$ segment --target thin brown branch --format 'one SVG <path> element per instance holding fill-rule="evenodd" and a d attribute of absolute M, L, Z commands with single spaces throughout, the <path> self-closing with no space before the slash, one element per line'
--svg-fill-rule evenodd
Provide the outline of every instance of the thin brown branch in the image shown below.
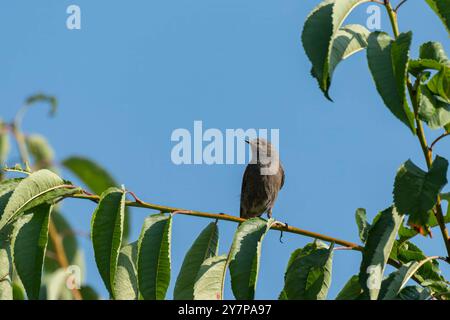
<path fill-rule="evenodd" d="M 139 199 L 139 201 L 126 201 L 126 206 L 156 210 L 165 213 L 174 213 L 178 215 L 194 216 L 204 218 L 240 223 L 244 222 L 245 219 L 226 214 L 219 214 L 204 212 L 183 209 L 153 204 L 145 202 Z M 357 244 L 325 235 L 302 229 L 286 225 L 282 223 L 276 223 L 271 229 L 305 236 L 317 239 L 347 247 L 353 250 L 362 251 L 364 248 Z M 69 195 L 70 198 L 85 199 L 98 203 L 100 199 L 100 197 L 96 195 L 88 195 L 81 193 L 82 194 Z"/>
<path fill-rule="evenodd" d="M 395 7 L 394 11 L 397 12 L 399 10 L 401 6 L 405 4 L 407 1 L 408 0 L 403 0 Z"/>
<path fill-rule="evenodd" d="M 433 141 L 429 148 L 429 151 L 432 152 L 435 145 L 441 140 L 446 137 L 450 135 L 450 132 L 447 132 L 443 134 Z"/>
<path fill-rule="evenodd" d="M 243 223 L 245 219 L 222 213 L 217 214 L 213 213 L 202 212 L 170 207 L 147 203 L 139 199 L 141 201 L 126 201 L 125 206 L 150 209 L 165 213 L 168 213 L 180 215 L 194 216 L 203 218 L 214 219 L 216 222 L 220 220 L 238 223 Z M 272 226 L 271 230 L 275 230 L 288 233 L 296 234 L 340 245 L 341 247 L 336 248 L 335 250 L 346 250 L 363 252 L 365 248 L 355 243 L 354 243 L 314 232 L 290 226 L 284 223 L 278 222 Z M 90 200 L 95 203 L 99 203 L 100 197 L 96 195 L 87 195 L 84 193 L 67 196 L 70 198 Z M 396 268 L 400 268 L 403 264 L 390 258 L 387 263 Z M 420 284 L 420 280 L 413 276 L 413 280 Z"/>

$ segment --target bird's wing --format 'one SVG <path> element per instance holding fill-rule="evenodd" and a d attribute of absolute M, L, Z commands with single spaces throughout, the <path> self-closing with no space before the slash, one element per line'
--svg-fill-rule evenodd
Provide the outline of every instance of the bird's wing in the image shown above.
<path fill-rule="evenodd" d="M 251 167 L 247 166 L 243 176 L 241 192 L 240 212 L 240 216 L 243 217 L 243 214 L 246 214 L 243 209 L 247 206 L 247 203 L 243 203 L 247 201 L 247 199 L 244 199 L 244 196 L 248 187 L 247 185 L 248 181 L 248 176 L 250 172 L 250 168 Z"/>
<path fill-rule="evenodd" d="M 281 182 L 280 191 L 283 187 L 285 182 L 285 173 L 283 168 L 280 163 L 281 177 Z"/>

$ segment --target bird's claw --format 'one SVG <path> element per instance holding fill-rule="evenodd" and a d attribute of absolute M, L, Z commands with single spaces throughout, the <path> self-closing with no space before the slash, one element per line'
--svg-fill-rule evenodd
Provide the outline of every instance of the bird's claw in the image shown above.
<path fill-rule="evenodd" d="M 280 233 L 280 240 L 279 238 L 280 243 L 284 244 L 283 243 L 285 242 L 282 241 L 284 233 L 284 232 L 283 228 Z M 288 227 L 290 226 L 286 223 L 283 223 L 279 222 L 279 224 L 280 224 L 286 229 L 290 228 Z"/>

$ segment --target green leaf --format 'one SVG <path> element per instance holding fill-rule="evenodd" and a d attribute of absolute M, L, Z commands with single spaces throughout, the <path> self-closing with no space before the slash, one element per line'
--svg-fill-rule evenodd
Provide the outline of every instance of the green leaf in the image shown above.
<path fill-rule="evenodd" d="M 450 104 L 444 102 L 439 99 L 424 85 L 420 85 L 418 89 L 419 103 L 419 115 L 420 119 L 426 122 L 428 126 L 432 129 L 438 129 L 450 124 Z"/>
<path fill-rule="evenodd" d="M 46 94 L 42 93 L 38 93 L 27 98 L 26 103 L 26 105 L 32 105 L 38 103 L 47 103 L 50 105 L 51 109 L 50 111 L 50 115 L 54 115 L 56 112 L 58 105 L 58 103 L 56 97 Z"/>
<path fill-rule="evenodd" d="M 285 276 L 285 285 L 281 295 L 287 300 L 326 300 L 328 292 L 331 283 L 332 265 L 333 251 L 334 245 L 328 247 L 320 242 L 316 242 L 309 244 L 302 249 L 296 250 L 291 256 Z"/>
<path fill-rule="evenodd" d="M 402 300 L 427 300 L 431 299 L 431 297 L 430 290 L 427 288 L 423 288 L 419 286 L 408 286 L 410 287 L 406 287 L 400 292 L 399 297 Z"/>
<path fill-rule="evenodd" d="M 438 16 L 444 24 L 448 32 L 450 33 L 450 0 L 425 0 L 432 9 Z"/>
<path fill-rule="evenodd" d="M 3 166 L 6 162 L 10 150 L 9 137 L 8 132 L 6 126 L 6 125 L 0 118 L 0 166 Z M 1 177 L 1 172 L 0 175 Z"/>
<path fill-rule="evenodd" d="M 14 191 L 22 180 L 23 179 L 10 179 L 0 182 L 0 218 L 2 217 L 4 210 L 7 205 L 10 198 Z"/>
<path fill-rule="evenodd" d="M 406 227 L 402 225 L 399 231 L 400 241 L 400 242 L 404 242 L 414 237 L 419 234 L 417 231 Z M 432 228 L 439 226 L 439 225 L 435 216 L 433 213 L 430 213 L 430 218 L 428 222 L 428 225 Z M 447 213 L 444 217 L 444 222 L 447 223 L 445 224 L 450 223 L 450 206 L 447 206 Z M 440 195 L 442 199 L 448 202 L 450 201 L 450 193 L 444 193 Z"/>
<path fill-rule="evenodd" d="M 310 13 L 305 22 L 302 34 L 302 40 L 303 46 L 308 57 L 312 64 L 313 69 L 312 74 L 318 81 L 321 89 L 327 98 L 331 100 L 328 93 L 330 86 L 332 74 L 337 64 L 342 60 L 339 56 L 344 57 L 343 53 L 347 53 L 347 56 L 361 49 L 364 45 L 363 39 L 366 31 L 360 28 L 349 27 L 348 32 L 340 30 L 345 19 L 357 5 L 370 1 L 368 0 L 349 0 L 345 1 L 333 0 L 324 0 Z M 353 34 L 358 39 L 348 41 Z M 334 41 L 338 37 L 337 43 Z"/>
<path fill-rule="evenodd" d="M 362 242 L 365 243 L 367 239 L 368 232 L 370 228 L 370 224 L 367 221 L 366 210 L 362 208 L 358 208 L 356 212 L 355 217 L 359 232 L 359 236 Z"/>
<path fill-rule="evenodd" d="M 106 190 L 111 187 L 120 187 L 119 185 L 108 171 L 95 162 L 89 159 L 81 157 L 69 157 L 62 162 L 62 165 L 69 170 L 91 191 L 96 194 L 100 195 Z M 124 232 L 124 239 L 128 238 L 130 226 L 129 219 L 129 211 L 127 206 L 125 213 Z"/>
<path fill-rule="evenodd" d="M 410 73 L 417 77 L 424 71 L 429 69 L 439 71 L 445 66 L 450 67 L 450 61 L 447 56 L 441 43 L 437 42 L 428 42 L 423 44 L 420 48 L 420 60 L 410 60 L 408 68 Z"/>
<path fill-rule="evenodd" d="M 12 236 L 12 226 L 11 226 L 0 231 L 0 300 L 13 300 L 13 296 L 12 275 L 13 269 L 11 249 L 10 245 Z"/>
<path fill-rule="evenodd" d="M 420 48 L 420 59 L 428 59 L 436 61 L 444 65 L 449 65 L 450 61 L 447 56 L 445 52 L 444 48 L 442 44 L 438 42 L 431 42 L 431 41 L 423 44 Z"/>
<path fill-rule="evenodd" d="M 11 195 L 0 219 L 0 230 L 24 212 L 43 203 L 51 203 L 58 198 L 79 192 L 81 190 L 61 179 L 60 177 L 48 170 L 44 169 L 31 174 L 20 182 Z"/>
<path fill-rule="evenodd" d="M 437 70 L 437 71 L 441 70 L 442 66 L 442 64 L 434 60 L 426 59 L 420 59 L 416 60 L 410 60 L 409 63 L 408 68 L 408 72 L 409 72 L 416 77 L 418 77 L 426 70 Z"/>
<path fill-rule="evenodd" d="M 218 245 L 218 237 L 219 237 L 217 224 L 213 222 L 206 227 L 197 238 L 185 256 L 181 269 L 176 282 L 174 292 L 174 300 L 192 300 L 194 297 L 194 287 L 196 278 L 202 264 L 208 259 L 217 255 Z"/>
<path fill-rule="evenodd" d="M 361 265 L 359 277 L 361 286 L 366 296 L 372 300 L 377 300 L 381 286 L 381 284 L 386 264 L 389 258 L 396 239 L 397 233 L 403 220 L 403 218 L 393 206 L 380 213 L 378 216 L 369 231 L 367 241 L 363 253 L 363 257 Z"/>
<path fill-rule="evenodd" d="M 137 262 L 139 290 L 142 296 L 145 300 L 164 300 L 166 295 L 170 280 L 171 264 L 170 254 L 171 250 L 171 227 L 172 217 L 161 214 L 156 214 L 146 218 L 138 242 L 138 264 Z"/>
<path fill-rule="evenodd" d="M 414 115 L 408 104 L 406 96 L 406 84 L 409 55 L 412 37 L 412 33 L 402 33 L 396 40 L 392 40 L 388 34 L 381 32 L 373 32 L 369 37 L 368 41 L 367 56 L 370 70 L 378 91 L 385 104 L 396 117 L 411 129 L 415 135 L 415 120 Z"/>
<path fill-rule="evenodd" d="M 421 286 L 425 287 L 433 292 L 433 295 L 439 297 L 443 300 L 450 300 L 450 286 L 448 282 L 448 281 L 443 280 L 445 281 L 439 280 L 441 281 L 431 280 L 427 280 L 423 282 L 422 281 Z"/>
<path fill-rule="evenodd" d="M 395 181 L 394 188 L 394 202 L 396 207 L 400 214 L 410 215 L 408 223 L 413 226 L 423 226 L 427 225 L 429 218 L 429 212 L 436 204 L 438 195 L 447 182 L 447 177 L 448 161 L 441 157 L 437 156 L 432 165 L 428 173 L 422 170 L 409 160 L 402 165 L 398 171 Z"/>
<path fill-rule="evenodd" d="M 397 251 L 396 256 L 396 260 L 405 265 L 411 262 L 420 262 L 428 259 L 421 249 L 411 242 L 405 241 L 405 242 L 398 244 L 396 249 Z M 441 273 L 439 269 L 439 264 L 437 260 L 433 260 L 423 264 L 416 274 L 416 277 L 423 281 L 426 279 L 429 280 L 443 280 Z"/>
<path fill-rule="evenodd" d="M 112 297 L 114 297 L 113 289 L 119 254 L 122 243 L 125 203 L 125 194 L 124 190 L 114 188 L 110 188 L 103 193 L 100 199 L 98 206 L 93 215 L 91 225 L 91 234 L 96 262 L 100 274 L 107 289 Z"/>
<path fill-rule="evenodd" d="M 262 241 L 265 235 L 275 221 L 271 219 L 269 221 L 259 218 L 253 218 L 247 220 L 240 224 L 234 236 L 233 242 L 229 254 L 229 267 L 231 278 L 231 284 L 233 293 L 237 300 L 253 300 L 259 271 L 259 265 Z"/>
<path fill-rule="evenodd" d="M 14 282 L 12 283 L 13 295 L 13 300 L 19 300 L 21 301 L 26 300 L 25 290 L 24 290 L 23 286 L 16 282 Z"/>
<path fill-rule="evenodd" d="M 82 299 L 87 301 L 100 300 L 98 293 L 90 286 L 81 286 L 80 291 L 82 298 Z"/>
<path fill-rule="evenodd" d="M 333 43 L 332 49 L 330 53 L 329 77 L 331 82 L 332 77 L 335 70 L 338 64 L 342 61 L 346 59 L 356 53 L 363 50 L 367 47 L 367 42 L 370 32 L 366 28 L 361 25 L 355 24 L 351 24 L 345 26 L 341 28 L 335 33 Z"/>
<path fill-rule="evenodd" d="M 43 265 L 48 239 L 49 221 L 51 210 L 51 205 L 44 204 L 36 207 L 29 213 L 27 213 L 17 220 L 14 226 L 14 236 L 12 242 L 14 265 L 26 291 L 29 299 L 36 300 L 39 298 Z"/>
<path fill-rule="evenodd" d="M 111 175 L 103 168 L 93 161 L 89 159 L 78 157 L 69 157 L 62 162 L 63 166 L 67 168 L 89 188 L 89 190 L 97 194 L 101 194 L 109 188 L 112 187 L 118 187 L 118 185 Z"/>
<path fill-rule="evenodd" d="M 443 102 L 449 104 L 450 102 L 450 66 L 442 66 L 439 72 L 435 75 L 433 77 L 428 83 L 428 89 L 434 94 Z"/>
<path fill-rule="evenodd" d="M 26 142 L 28 149 L 30 153 L 33 157 L 36 164 L 41 168 L 46 168 L 52 165 L 54 158 L 54 151 L 47 141 L 43 136 L 35 134 L 36 135 L 30 135 L 26 137 Z"/>
<path fill-rule="evenodd" d="M 137 277 L 137 270 L 136 266 L 138 251 L 138 243 L 137 241 L 123 247 L 120 252 L 116 273 L 114 290 L 115 294 L 114 296 L 116 300 L 138 300 L 139 298 L 138 282 Z"/>
<path fill-rule="evenodd" d="M 400 292 L 406 285 L 411 278 L 425 263 L 429 262 L 436 258 L 428 258 L 419 262 L 411 262 L 401 267 L 397 271 L 392 273 L 388 278 L 383 281 L 380 292 L 379 296 L 379 300 L 391 300 L 396 299 Z"/>
<path fill-rule="evenodd" d="M 223 300 L 224 283 L 225 279 L 227 263 L 227 255 L 211 257 L 204 261 L 200 268 L 197 276 L 195 280 L 194 290 L 193 295 L 195 300 Z"/>
<path fill-rule="evenodd" d="M 357 300 L 361 295 L 363 291 L 360 284 L 358 275 L 355 275 L 348 281 L 344 287 L 340 292 L 336 298 L 336 300 L 347 300 L 345 301 L 353 300 Z"/>
<path fill-rule="evenodd" d="M 0 300 L 13 300 L 12 273 L 12 257 L 10 245 L 12 237 L 12 233 L 13 229 L 11 225 L 0 231 L 0 279 Z M 4 181 L 0 182 L 0 217 L 8 201 L 14 190 L 22 179 L 9 179 Z"/>

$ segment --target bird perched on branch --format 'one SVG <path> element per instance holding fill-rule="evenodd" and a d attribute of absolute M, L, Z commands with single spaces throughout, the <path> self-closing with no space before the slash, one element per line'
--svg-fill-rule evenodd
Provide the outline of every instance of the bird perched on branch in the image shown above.
<path fill-rule="evenodd" d="M 254 217 L 259 217 L 266 212 L 271 219 L 272 215 L 272 210 L 278 195 L 284 184 L 285 177 L 284 170 L 281 164 L 277 150 L 272 145 L 272 144 L 261 138 L 249 141 L 245 141 L 250 145 L 252 152 L 252 159 L 246 169 L 243 177 L 240 208 L 240 217 L 246 219 Z"/>

